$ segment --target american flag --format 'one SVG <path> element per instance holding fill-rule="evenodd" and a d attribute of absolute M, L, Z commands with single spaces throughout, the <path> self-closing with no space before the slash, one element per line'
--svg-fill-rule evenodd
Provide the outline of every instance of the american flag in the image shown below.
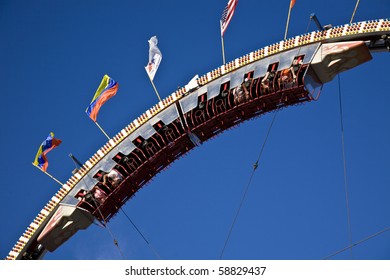
<path fill-rule="evenodd" d="M 221 36 L 223 36 L 232 18 L 236 7 L 238 3 L 238 0 L 229 0 L 229 1 L 222 14 L 221 21 L 220 19 L 221 25 Z"/>

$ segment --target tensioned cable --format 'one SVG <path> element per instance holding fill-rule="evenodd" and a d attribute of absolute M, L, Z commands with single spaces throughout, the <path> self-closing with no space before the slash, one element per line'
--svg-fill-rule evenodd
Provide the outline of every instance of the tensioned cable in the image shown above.
<path fill-rule="evenodd" d="M 234 226 L 244 201 L 248 190 L 252 180 L 254 173 L 256 170 L 263 151 L 269 135 L 272 127 L 274 123 L 276 116 L 279 111 L 281 107 L 279 107 L 275 113 L 272 120 L 265 139 L 262 146 L 258 157 L 257 160 L 253 166 L 253 170 L 250 176 L 249 182 L 248 183 L 246 187 L 242 198 L 238 209 L 235 216 L 232 224 L 229 230 L 229 232 L 220 255 L 220 259 L 222 259 L 225 250 Z M 310 26 L 312 19 L 310 18 L 305 32 L 306 34 Z M 300 51 L 302 47 L 301 46 L 298 50 L 298 56 L 300 52 Z M 284 93 L 281 98 L 281 100 L 283 99 L 284 95 Z"/>
<path fill-rule="evenodd" d="M 104 223 L 104 227 L 108 228 L 109 233 L 112 238 L 114 243 L 117 247 L 119 251 L 123 258 L 125 257 L 120 249 L 118 241 L 115 238 L 112 233 L 97 204 L 95 197 L 92 194 L 92 198 L 94 202 L 95 206 L 99 213 Z M 125 212 L 121 207 L 120 209 L 133 226 L 136 230 L 141 236 L 159 260 L 161 258 L 154 248 L 141 232 L 139 229 Z M 77 169 L 79 164 L 80 168 L 81 166 L 81 165 L 75 157 L 74 158 L 72 154 L 70 154 L 70 156 L 74 163 L 76 167 Z M 84 182 L 84 177 L 83 180 Z"/>
<path fill-rule="evenodd" d="M 120 209 L 124 215 L 125 215 L 128 220 L 133 226 L 147 244 L 158 259 L 162 259 L 161 258 L 160 256 L 151 244 L 142 233 L 130 218 L 122 208 L 120 208 Z"/>
<path fill-rule="evenodd" d="M 105 219 L 100 210 L 95 198 L 93 194 L 90 195 L 92 195 L 92 199 L 94 203 L 96 208 L 98 211 L 104 223 L 104 227 L 107 228 L 108 231 L 112 239 L 114 244 L 117 248 L 119 252 L 123 259 L 125 259 L 124 255 L 121 249 L 120 249 L 118 241 L 117 241 L 108 225 L 108 224 Z"/>
<path fill-rule="evenodd" d="M 384 229 L 363 239 L 344 248 L 332 254 L 325 257 L 324 260 L 327 259 L 329 259 L 340 253 L 344 252 L 344 251 L 349 249 L 362 243 L 387 231 L 390 230 L 390 227 L 388 227 Z"/>
<path fill-rule="evenodd" d="M 352 245 L 352 241 L 351 222 L 350 214 L 349 199 L 348 189 L 347 174 L 346 162 L 345 151 L 344 130 L 343 119 L 342 100 L 341 95 L 341 88 L 340 75 L 338 75 L 338 81 L 339 101 L 340 123 L 341 130 L 342 146 L 343 165 L 344 177 L 344 185 L 346 200 L 347 215 L 348 227 L 348 236 L 350 245 Z M 350 246 L 350 255 L 353 260 L 352 247 L 354 246 Z"/>
<path fill-rule="evenodd" d="M 307 34 L 309 28 L 312 20 L 312 18 L 310 18 L 305 32 L 304 34 Z M 302 44 L 298 49 L 298 51 L 297 55 L 299 55 L 301 50 L 303 46 Z"/>
<path fill-rule="evenodd" d="M 99 208 L 98 203 L 97 203 L 95 198 L 93 194 L 91 192 L 91 196 L 97 210 L 98 210 L 99 214 L 103 221 L 104 227 L 107 228 L 108 231 L 112 239 L 114 244 L 117 248 L 122 258 L 125 259 L 124 255 L 121 249 L 120 249 L 118 241 L 117 241 L 107 223 Z M 76 163 L 72 157 L 72 159 L 76 167 L 77 168 L 78 168 Z M 82 180 L 85 185 L 87 185 L 84 180 L 84 176 L 82 179 Z M 88 174 L 87 176 L 89 176 Z"/>
<path fill-rule="evenodd" d="M 269 128 L 264 142 L 262 146 L 258 157 L 257 160 L 253 166 L 253 170 L 250 176 L 249 182 L 248 183 L 246 187 L 242 198 L 239 207 L 235 216 L 232 224 L 229 230 L 229 232 L 227 238 L 226 238 L 224 246 L 220 255 L 220 259 L 222 259 L 225 249 L 230 238 L 230 236 L 238 216 L 246 196 L 248 190 L 252 180 L 254 173 L 256 170 L 263 151 L 268 138 L 272 127 L 274 123 L 276 116 L 280 109 L 280 106 L 275 113 L 272 120 Z M 305 32 L 306 34 L 310 26 L 312 19 L 310 18 Z M 302 47 L 299 47 L 298 52 L 298 56 L 299 54 Z M 282 100 L 284 95 L 283 94 L 281 99 Z"/>
<path fill-rule="evenodd" d="M 258 166 L 258 164 L 262 154 L 267 141 L 271 130 L 275 120 L 276 116 L 279 111 L 281 107 L 279 107 L 275 113 L 272 120 L 267 132 L 266 137 L 263 143 L 258 157 L 256 161 L 253 165 L 253 169 L 248 183 L 245 189 L 244 193 L 242 197 L 237 211 L 233 221 L 229 230 L 229 232 L 220 255 L 220 259 L 222 259 L 225 250 L 231 235 L 233 229 L 241 209 L 243 204 L 249 188 L 253 177 L 256 170 Z"/>

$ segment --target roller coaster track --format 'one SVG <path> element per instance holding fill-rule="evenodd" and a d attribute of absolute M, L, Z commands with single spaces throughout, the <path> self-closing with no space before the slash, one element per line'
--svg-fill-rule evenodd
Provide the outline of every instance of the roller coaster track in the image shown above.
<path fill-rule="evenodd" d="M 321 44 L 340 42 L 363 41 L 371 52 L 389 50 L 390 19 L 380 19 L 343 25 L 294 37 L 249 53 L 205 74 L 186 86 L 179 89 L 138 117 L 100 148 L 54 195 L 39 213 L 18 240 L 6 258 L 7 260 L 24 259 L 38 259 L 44 257 L 42 251 L 36 252 L 39 245 L 38 239 L 61 205 L 72 205 L 84 209 L 98 220 L 107 222 L 116 214 L 120 207 L 157 174 L 196 146 L 212 138 L 221 132 L 233 127 L 244 121 L 277 109 L 314 100 L 313 91 L 309 89 L 304 79 L 316 51 Z M 305 55 L 303 64 L 298 75 L 298 81 L 292 86 L 285 88 L 275 83 L 273 90 L 266 91 L 261 84 L 261 77 L 267 71 L 265 67 L 277 61 L 280 70 L 291 65 L 291 59 L 301 54 Z M 85 200 L 77 197 L 81 190 L 91 191 L 98 186 L 106 194 L 97 207 Z M 114 167 L 125 177 L 117 188 L 101 185 L 101 176 L 110 171 Z M 246 78 L 250 79 L 247 85 L 249 94 L 241 100 L 236 100 L 233 91 Z M 65 242 L 69 236 L 64 238 Z"/>

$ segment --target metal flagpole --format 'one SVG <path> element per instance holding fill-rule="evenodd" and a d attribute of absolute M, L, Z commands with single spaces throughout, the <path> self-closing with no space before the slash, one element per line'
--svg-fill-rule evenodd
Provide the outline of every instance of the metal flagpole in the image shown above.
<path fill-rule="evenodd" d="M 43 170 L 39 167 L 33 163 L 31 164 L 40 170 L 45 174 L 55 181 L 56 182 L 62 186 L 65 184 L 62 183 L 57 179 L 47 172 Z"/>
<path fill-rule="evenodd" d="M 150 76 L 148 72 L 146 71 L 150 81 L 153 87 L 160 102 L 162 101 L 156 88 L 153 81 Z"/>
<path fill-rule="evenodd" d="M 222 50 L 223 65 L 224 65 L 226 64 L 225 59 L 224 45 L 224 41 L 222 33 L 222 22 L 220 21 L 221 36 Z"/>
<path fill-rule="evenodd" d="M 291 3 L 289 7 L 287 22 L 286 25 L 285 35 L 284 36 L 284 40 L 286 40 L 288 31 L 289 24 L 290 20 L 291 8 Z"/>
<path fill-rule="evenodd" d="M 107 134 L 102 128 L 95 120 L 94 122 L 102 132 L 107 138 L 109 141 L 110 139 L 110 138 Z"/>
<path fill-rule="evenodd" d="M 69 157 L 73 160 L 74 164 L 75 162 L 76 168 L 77 166 L 81 168 L 83 165 L 71 152 L 69 155 Z"/>
<path fill-rule="evenodd" d="M 360 0 L 357 0 L 357 2 L 353 13 L 350 21 L 350 24 L 352 24 L 356 11 L 360 2 Z"/>

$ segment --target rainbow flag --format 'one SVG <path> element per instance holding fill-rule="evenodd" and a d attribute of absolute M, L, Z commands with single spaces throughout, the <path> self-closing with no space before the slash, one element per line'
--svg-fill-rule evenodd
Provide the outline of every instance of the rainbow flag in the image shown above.
<path fill-rule="evenodd" d="M 99 111 L 103 104 L 116 94 L 116 93 L 118 89 L 118 85 L 116 81 L 115 81 L 107 75 L 104 75 L 100 85 L 97 90 L 89 106 L 87 107 L 86 112 L 91 119 L 95 122 L 96 122 L 97 116 Z"/>
<path fill-rule="evenodd" d="M 46 171 L 48 166 L 48 160 L 46 156 L 47 153 L 61 144 L 62 141 L 58 139 L 54 138 L 54 134 L 55 133 L 51 132 L 50 133 L 46 139 L 42 143 L 39 148 L 37 153 L 33 164 L 37 166 L 43 170 L 44 171 Z"/>

